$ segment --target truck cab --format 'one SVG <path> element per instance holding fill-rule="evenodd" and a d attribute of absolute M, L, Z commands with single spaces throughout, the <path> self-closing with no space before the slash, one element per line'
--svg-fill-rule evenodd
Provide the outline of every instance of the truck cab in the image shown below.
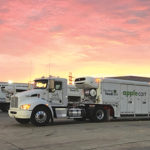
<path fill-rule="evenodd" d="M 35 125 L 40 126 L 48 124 L 49 121 L 53 122 L 54 118 L 57 118 L 70 117 L 67 115 L 72 113 L 69 113 L 68 94 L 68 90 L 67 79 L 57 77 L 53 77 L 51 76 L 47 78 L 42 77 L 44 78 L 35 79 L 34 84 L 34 89 L 30 90 L 16 94 L 11 97 L 10 109 L 9 110 L 9 116 L 16 119 L 18 122 L 24 124 L 30 122 Z M 81 113 L 81 110 L 78 110 L 78 114 L 80 114 L 76 116 L 79 117 Z M 73 115 L 77 112 L 75 111 L 71 114 Z"/>

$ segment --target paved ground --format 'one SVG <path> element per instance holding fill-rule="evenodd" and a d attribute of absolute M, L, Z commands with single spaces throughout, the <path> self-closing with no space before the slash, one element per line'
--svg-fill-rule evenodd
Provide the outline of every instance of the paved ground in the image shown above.
<path fill-rule="evenodd" d="M 30 124 L 26 125 L 21 125 L 17 123 L 14 119 L 10 119 L 7 114 L 0 112 L 0 149 L 3 150 L 62 150 L 150 150 L 150 120 L 138 121 L 114 121 L 101 123 L 80 122 L 76 122 L 72 120 L 60 120 L 53 124 L 55 125 L 51 125 L 44 127 L 35 127 Z"/>

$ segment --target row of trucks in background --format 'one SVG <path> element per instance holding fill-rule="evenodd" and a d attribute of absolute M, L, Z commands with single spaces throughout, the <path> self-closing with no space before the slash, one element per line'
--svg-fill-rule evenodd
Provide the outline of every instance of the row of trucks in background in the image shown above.
<path fill-rule="evenodd" d="M 32 85 L 31 84 L 23 83 L 14 83 L 4 82 L 0 82 L 0 110 L 4 112 L 7 112 L 10 106 L 10 102 L 11 96 L 17 93 L 21 92 L 26 91 L 32 88 Z"/>
<path fill-rule="evenodd" d="M 63 78 L 49 76 L 51 77 L 41 78 L 35 80 L 34 88 L 30 90 L 23 92 L 15 94 L 11 97 L 10 107 L 9 111 L 9 115 L 11 118 L 15 118 L 18 123 L 25 124 L 30 122 L 34 125 L 39 126 L 47 125 L 50 121 L 52 123 L 56 119 L 61 118 L 65 118 L 77 120 L 84 120 L 88 119 L 92 121 L 99 122 L 109 120 L 112 118 L 150 118 L 150 85 L 148 82 L 144 82 L 125 80 L 106 78 L 82 77 L 75 79 L 75 86 L 68 86 L 67 79 Z"/>

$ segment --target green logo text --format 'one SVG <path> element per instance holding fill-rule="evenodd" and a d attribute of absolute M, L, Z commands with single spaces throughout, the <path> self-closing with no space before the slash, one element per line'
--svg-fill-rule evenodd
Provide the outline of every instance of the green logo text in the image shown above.
<path fill-rule="evenodd" d="M 136 92 L 135 90 L 133 91 L 123 91 L 123 95 L 128 96 L 126 97 L 130 96 L 128 97 L 135 96 L 146 96 L 146 92 Z"/>

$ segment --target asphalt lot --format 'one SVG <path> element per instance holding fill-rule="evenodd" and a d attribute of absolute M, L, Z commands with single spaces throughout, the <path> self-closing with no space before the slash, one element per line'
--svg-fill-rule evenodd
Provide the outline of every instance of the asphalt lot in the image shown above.
<path fill-rule="evenodd" d="M 150 122 L 149 120 L 119 121 L 114 121 L 99 123 L 92 123 L 88 121 L 84 122 L 77 122 L 73 120 L 58 120 L 52 125 L 44 127 L 35 127 L 31 124 L 25 125 L 18 124 L 14 119 L 10 119 L 7 113 L 0 112 L 0 149 L 3 150 L 62 150 L 150 150 Z"/>

